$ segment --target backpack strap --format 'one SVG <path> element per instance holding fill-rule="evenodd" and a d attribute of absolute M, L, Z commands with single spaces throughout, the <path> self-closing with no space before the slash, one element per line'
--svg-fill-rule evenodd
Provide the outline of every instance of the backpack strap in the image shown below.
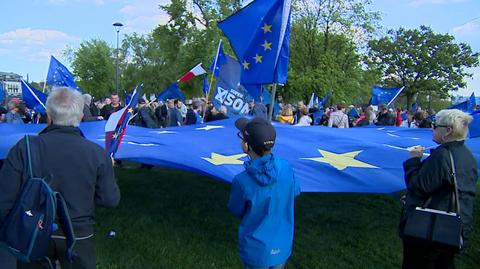
<path fill-rule="evenodd" d="M 76 255 L 74 252 L 74 247 L 76 240 L 73 227 L 66 203 L 63 197 L 60 193 L 56 192 L 55 195 L 57 202 L 57 215 L 59 223 L 65 236 L 66 242 L 66 254 L 67 258 L 72 262 Z"/>
<path fill-rule="evenodd" d="M 33 178 L 32 160 L 32 157 L 30 143 L 30 139 L 28 135 L 25 135 L 25 141 L 27 156 L 27 166 L 29 178 Z"/>

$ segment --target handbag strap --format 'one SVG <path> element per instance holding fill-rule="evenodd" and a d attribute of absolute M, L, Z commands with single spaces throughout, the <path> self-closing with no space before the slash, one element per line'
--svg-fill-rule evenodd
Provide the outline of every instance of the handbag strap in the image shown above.
<path fill-rule="evenodd" d="M 453 156 L 450 150 L 449 153 L 452 169 L 452 174 L 454 186 L 454 192 L 451 194 L 455 197 L 452 197 L 452 202 L 456 204 L 456 208 L 457 212 L 456 213 L 460 214 L 460 207 L 458 189 L 456 174 L 456 171 Z"/>

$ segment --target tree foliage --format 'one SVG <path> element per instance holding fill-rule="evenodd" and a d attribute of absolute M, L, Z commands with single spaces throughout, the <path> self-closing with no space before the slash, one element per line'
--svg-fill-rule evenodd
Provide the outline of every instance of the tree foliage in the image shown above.
<path fill-rule="evenodd" d="M 449 91 L 455 91 L 466 86 L 465 78 L 473 75 L 467 72 L 467 68 L 478 66 L 479 62 L 479 54 L 473 52 L 470 46 L 464 43 L 458 44 L 454 42 L 454 36 L 447 34 L 436 34 L 430 27 L 422 26 L 418 29 L 406 29 L 390 30 L 387 36 L 369 42 L 369 63 L 372 69 L 376 69 L 383 73 L 384 77 L 383 81 L 386 86 L 405 86 L 404 94 L 407 98 L 407 106 L 411 104 L 416 95 L 430 95 L 442 98 L 448 97 Z"/>
<path fill-rule="evenodd" d="M 320 96 L 331 94 L 331 102 L 347 102 L 364 103 L 368 101 L 368 93 L 377 78 L 377 73 L 366 70 L 362 64 L 362 56 L 359 52 L 363 39 L 368 37 L 373 32 L 379 16 L 376 12 L 366 10 L 371 1 L 345 0 L 340 1 L 322 0 L 297 0 L 294 10 L 290 49 L 291 53 L 288 84 L 282 93 L 289 100 L 307 99 L 313 91 Z"/>
<path fill-rule="evenodd" d="M 115 59 L 113 56 L 113 51 L 104 40 L 93 39 L 89 41 L 82 42 L 77 50 L 73 52 L 72 62 L 73 72 L 75 76 L 79 79 L 78 86 L 83 89 L 83 90 L 96 96 L 106 96 L 115 90 Z"/>

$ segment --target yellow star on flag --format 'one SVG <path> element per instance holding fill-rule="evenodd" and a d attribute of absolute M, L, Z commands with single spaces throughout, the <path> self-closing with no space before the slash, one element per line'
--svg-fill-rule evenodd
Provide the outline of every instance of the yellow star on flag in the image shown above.
<path fill-rule="evenodd" d="M 265 42 L 260 46 L 264 47 L 265 52 L 267 50 L 272 50 L 272 43 L 267 41 L 266 39 Z"/>
<path fill-rule="evenodd" d="M 129 108 L 128 111 L 129 113 L 133 113 L 135 111 L 131 108 Z"/>
<path fill-rule="evenodd" d="M 262 56 L 258 54 L 257 53 L 255 57 L 252 58 L 255 59 L 255 63 L 262 63 L 263 56 Z"/>
<path fill-rule="evenodd" d="M 343 170 L 348 167 L 369 168 L 379 168 L 369 164 L 356 159 L 354 158 L 363 151 L 355 151 L 343 153 L 339 154 L 319 149 L 319 151 L 323 157 L 302 158 L 302 159 L 315 161 L 318 162 L 325 163 L 329 164 L 339 170 Z"/>
<path fill-rule="evenodd" d="M 265 30 L 264 31 L 264 35 L 265 34 L 268 32 L 272 32 L 272 25 L 270 25 L 266 23 L 265 23 L 263 27 L 261 29 Z"/>
<path fill-rule="evenodd" d="M 200 157 L 203 159 L 207 161 L 216 166 L 229 164 L 234 165 L 240 165 L 244 163 L 244 161 L 238 159 L 248 156 L 245 154 L 225 155 L 223 155 L 215 153 L 211 153 L 211 158 L 205 157 Z"/>
<path fill-rule="evenodd" d="M 112 136 L 112 138 L 117 138 L 118 136 L 117 132 L 116 134 L 115 132 Z"/>
<path fill-rule="evenodd" d="M 250 63 L 245 60 L 244 60 L 242 64 L 244 69 L 246 70 L 250 69 L 249 68 Z"/>

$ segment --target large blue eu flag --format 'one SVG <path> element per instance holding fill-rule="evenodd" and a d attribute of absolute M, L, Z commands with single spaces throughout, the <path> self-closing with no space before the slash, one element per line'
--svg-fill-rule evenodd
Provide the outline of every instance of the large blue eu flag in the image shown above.
<path fill-rule="evenodd" d="M 242 66 L 241 81 L 242 84 L 257 84 L 286 83 L 287 79 L 289 52 L 291 0 L 256 0 L 218 24 L 219 27 L 228 38 L 238 59 Z"/>
<path fill-rule="evenodd" d="M 81 89 L 77 85 L 74 78 L 73 74 L 61 63 L 53 56 L 51 56 L 50 64 L 47 76 L 46 83 L 53 86 L 68 87 L 76 90 L 81 92 Z"/>
<path fill-rule="evenodd" d="M 405 87 L 397 88 L 384 88 L 376 86 L 375 85 L 372 89 L 372 96 L 370 104 L 373 105 L 385 104 L 389 107 L 402 91 Z"/>

